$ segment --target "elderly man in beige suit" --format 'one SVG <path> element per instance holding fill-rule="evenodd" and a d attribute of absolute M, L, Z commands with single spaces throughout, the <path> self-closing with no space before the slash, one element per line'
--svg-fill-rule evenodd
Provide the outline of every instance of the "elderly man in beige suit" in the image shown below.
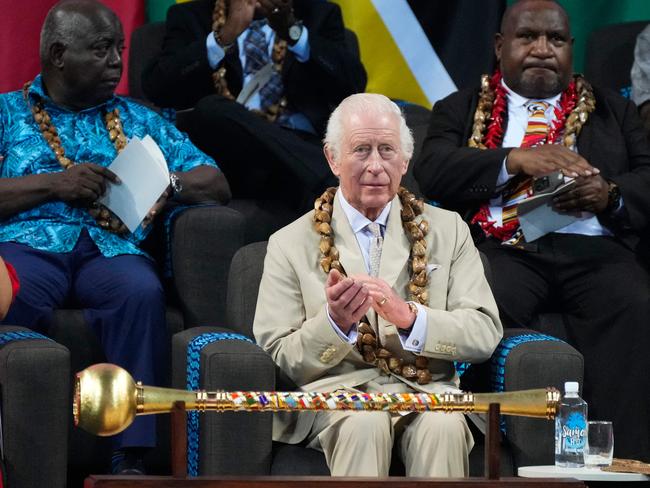
<path fill-rule="evenodd" d="M 503 334 L 496 306 L 484 274 L 482 264 L 467 227 L 457 214 L 423 204 L 399 186 L 413 152 L 413 139 L 398 106 L 380 94 L 356 94 L 345 99 L 330 116 L 325 141 L 325 154 L 333 173 L 339 178 L 340 188 L 327 190 L 316 202 L 315 209 L 273 235 L 269 241 L 254 323 L 256 340 L 292 380 L 304 391 L 329 391 L 342 388 L 373 392 L 443 392 L 459 388 L 454 361 L 480 362 L 489 358 Z M 309 447 L 323 451 L 333 476 L 388 476 L 393 442 L 397 442 L 408 477 L 460 477 L 468 475 L 468 455 L 474 443 L 463 414 L 427 413 L 400 416 L 382 412 L 322 412 L 275 415 L 273 439 L 294 444 L 307 439 Z"/>

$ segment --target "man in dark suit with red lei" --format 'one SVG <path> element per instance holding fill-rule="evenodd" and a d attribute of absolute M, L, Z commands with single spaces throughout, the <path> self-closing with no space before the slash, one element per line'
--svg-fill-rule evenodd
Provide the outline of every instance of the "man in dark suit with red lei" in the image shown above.
<path fill-rule="evenodd" d="M 552 0 L 521 0 L 505 12 L 495 46 L 500 70 L 483 80 L 482 87 L 453 94 L 435 105 L 422 155 L 415 172 L 425 195 L 463 213 L 474 226 L 478 248 L 488 256 L 494 274 L 493 289 L 505 325 L 527 326 L 536 313 L 550 308 L 565 313 L 568 340 L 585 356 L 584 396 L 589 403 L 589 418 L 614 421 L 616 456 L 650 460 L 648 360 L 650 277 L 637 252 L 641 235 L 647 230 L 650 210 L 650 147 L 634 106 L 620 96 L 591 87 L 583 77 L 572 74 L 572 40 L 567 13 Z M 567 219 L 560 227 L 539 237 L 532 235 L 518 211 L 519 205 L 555 179 L 575 182 L 552 200 L 555 218 Z"/>
<path fill-rule="evenodd" d="M 324 125 L 332 109 L 346 96 L 365 90 L 366 74 L 358 56 L 346 43 L 343 23 L 339 7 L 333 3 L 309 0 L 198 0 L 170 7 L 162 53 L 143 72 L 143 90 L 156 105 L 181 109 L 194 107 L 188 129 L 191 139 L 201 148 L 216 158 L 229 181 L 234 197 L 248 197 L 278 199 L 297 205 L 310 201 L 326 186 L 334 184 L 321 148 Z"/>

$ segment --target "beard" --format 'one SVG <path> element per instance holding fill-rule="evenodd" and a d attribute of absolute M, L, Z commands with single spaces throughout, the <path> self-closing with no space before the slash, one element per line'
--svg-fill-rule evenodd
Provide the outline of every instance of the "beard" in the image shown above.
<path fill-rule="evenodd" d="M 527 98 L 538 99 L 550 98 L 564 91 L 569 86 L 569 77 L 563 77 L 556 73 L 552 72 L 542 74 L 538 73 L 528 73 L 524 72 L 513 86 L 509 85 L 515 92 Z"/>

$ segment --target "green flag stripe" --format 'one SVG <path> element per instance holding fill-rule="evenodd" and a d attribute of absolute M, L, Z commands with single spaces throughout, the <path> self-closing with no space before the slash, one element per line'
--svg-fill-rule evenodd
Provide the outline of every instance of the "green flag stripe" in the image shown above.
<path fill-rule="evenodd" d="M 146 0 L 146 17 L 148 22 L 163 21 L 165 20 L 167 11 L 170 6 L 176 3 L 176 0 Z"/>

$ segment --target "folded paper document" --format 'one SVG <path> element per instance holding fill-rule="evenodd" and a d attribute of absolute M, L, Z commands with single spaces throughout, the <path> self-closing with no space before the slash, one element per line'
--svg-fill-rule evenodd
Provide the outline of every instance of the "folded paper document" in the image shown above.
<path fill-rule="evenodd" d="M 525 200 L 518 205 L 517 212 L 519 222 L 525 238 L 527 242 L 531 242 L 549 233 L 560 229 L 582 218 L 582 212 L 568 213 L 561 213 L 553 208 L 553 198 L 558 195 L 570 189 L 575 184 L 575 180 L 569 180 L 550 191 L 537 194 Z"/>
<path fill-rule="evenodd" d="M 109 183 L 106 191 L 99 201 L 119 217 L 131 232 L 135 231 L 168 186 L 170 179 L 168 168 L 164 155 L 154 140 L 148 135 L 142 139 L 136 138 L 131 139 L 127 145 L 118 155 L 108 168 L 122 181 L 118 184 Z"/>

